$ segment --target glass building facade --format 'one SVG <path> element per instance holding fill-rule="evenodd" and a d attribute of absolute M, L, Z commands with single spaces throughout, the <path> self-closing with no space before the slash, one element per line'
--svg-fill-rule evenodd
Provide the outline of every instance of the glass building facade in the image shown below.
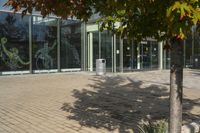
<path fill-rule="evenodd" d="M 29 70 L 29 63 L 30 65 L 29 58 L 29 17 L 27 16 L 24 17 L 22 21 L 21 15 L 18 14 L 14 15 L 10 13 L 8 13 L 0 12 L 0 70 L 1 72 L 6 71 L 14 71 Z"/>
<path fill-rule="evenodd" d="M 155 39 L 149 38 L 139 43 L 129 40 L 125 38 L 123 39 L 107 31 L 100 32 L 99 25 L 93 19 L 86 23 L 75 19 L 70 19 L 64 20 L 54 17 L 43 18 L 38 14 L 21 17 L 21 14 L 14 14 L 1 8 L 0 9 L 0 74 L 2 75 L 6 74 L 39 73 L 45 72 L 84 71 L 95 71 L 96 67 L 95 60 L 101 58 L 106 59 L 106 68 L 107 72 L 127 72 L 148 69 L 146 70 L 159 69 L 166 69 L 170 68 L 170 52 L 163 49 L 164 43 L 160 42 L 158 43 Z M 191 68 L 200 68 L 200 38 L 196 31 L 197 27 L 192 28 L 193 34 L 186 39 L 184 45 L 184 66 Z"/>

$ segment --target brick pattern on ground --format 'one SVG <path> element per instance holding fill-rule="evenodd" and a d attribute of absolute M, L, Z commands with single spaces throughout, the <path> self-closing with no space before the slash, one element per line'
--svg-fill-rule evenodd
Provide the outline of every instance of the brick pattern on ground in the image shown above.
<path fill-rule="evenodd" d="M 118 133 L 124 132 L 129 133 L 133 132 L 132 128 L 136 127 L 141 120 L 149 117 L 156 119 L 166 118 L 168 114 L 168 108 L 169 78 L 169 71 L 164 70 L 162 71 L 150 71 L 121 74 L 107 74 L 107 76 L 96 76 L 92 74 L 83 73 L 75 74 L 56 74 L 4 76 L 0 77 L 0 133 L 111 133 L 109 132 Z M 199 86 L 200 76 L 200 71 L 192 71 L 186 70 L 184 74 L 184 123 L 188 123 L 194 121 L 200 122 L 200 96 L 200 90 Z"/>

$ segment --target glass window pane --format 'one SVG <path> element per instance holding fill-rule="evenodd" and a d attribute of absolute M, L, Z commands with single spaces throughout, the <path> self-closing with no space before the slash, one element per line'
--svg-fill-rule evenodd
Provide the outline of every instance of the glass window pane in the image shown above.
<path fill-rule="evenodd" d="M 131 43 L 128 39 L 124 39 L 123 42 L 123 67 L 124 71 L 132 70 L 131 69 Z"/>
<path fill-rule="evenodd" d="M 106 67 L 107 71 L 112 71 L 112 34 L 107 31 L 105 31 L 101 33 L 101 57 L 104 59 L 106 59 Z"/>
<path fill-rule="evenodd" d="M 193 36 L 194 42 L 194 55 L 192 60 L 193 64 L 192 62 L 192 67 L 196 69 L 198 68 L 199 70 L 200 66 L 200 39 L 199 32 L 197 30 L 199 29 L 195 30 L 194 31 L 194 38 Z"/>
<path fill-rule="evenodd" d="M 63 20 L 61 26 L 61 67 L 62 69 L 69 68 L 81 68 L 81 22 L 77 20 Z"/>
<path fill-rule="evenodd" d="M 120 50 L 120 38 L 118 35 L 116 38 L 116 71 L 119 72 L 121 71 L 120 66 L 120 53 L 121 55 Z"/>
<path fill-rule="evenodd" d="M 186 67 L 191 67 L 192 63 L 192 36 L 188 36 L 186 40 L 185 41 L 185 56 L 186 54 L 185 59 L 185 63 Z"/>
<path fill-rule="evenodd" d="M 158 62 L 158 43 L 156 42 L 151 42 L 151 49 L 152 47 L 151 51 L 152 49 L 151 56 L 151 68 L 158 68 L 159 67 Z"/>
<path fill-rule="evenodd" d="M 33 16 L 33 30 L 32 34 L 33 40 L 33 70 L 43 70 L 56 69 L 57 67 L 57 19 L 53 18 L 44 18 L 36 16 Z"/>
<path fill-rule="evenodd" d="M 200 54 L 200 36 L 198 32 L 196 31 L 194 34 L 194 54 L 199 56 Z"/>
<path fill-rule="evenodd" d="M 93 70 L 96 70 L 96 59 L 99 59 L 99 33 L 100 32 L 96 31 L 91 33 L 93 33 Z"/>
<path fill-rule="evenodd" d="M 24 70 L 28 70 L 30 62 L 29 61 L 29 18 L 28 16 L 24 16 L 23 19 L 20 14 L 15 14 L 15 15 L 11 13 L 0 12 L 0 59 L 0 71 L 11 71 Z"/>

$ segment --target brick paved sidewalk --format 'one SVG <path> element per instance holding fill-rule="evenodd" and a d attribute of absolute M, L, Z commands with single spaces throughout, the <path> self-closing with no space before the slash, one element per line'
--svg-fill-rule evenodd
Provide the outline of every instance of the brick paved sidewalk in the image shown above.
<path fill-rule="evenodd" d="M 137 72 L 125 74 L 117 74 L 113 75 L 109 74 L 105 77 L 99 77 L 89 74 L 84 73 L 76 74 L 56 74 L 9 76 L 0 77 L 0 133 L 107 133 L 114 132 L 118 133 L 127 132 L 132 132 L 132 128 L 136 126 L 138 122 L 147 117 L 151 117 L 154 119 L 168 118 L 168 97 L 169 71 L 152 71 L 150 72 Z M 184 115 L 185 123 L 200 119 L 200 91 L 199 86 L 200 76 L 198 71 L 187 71 L 185 74 L 185 82 L 188 84 L 184 84 L 185 88 L 184 93 Z"/>

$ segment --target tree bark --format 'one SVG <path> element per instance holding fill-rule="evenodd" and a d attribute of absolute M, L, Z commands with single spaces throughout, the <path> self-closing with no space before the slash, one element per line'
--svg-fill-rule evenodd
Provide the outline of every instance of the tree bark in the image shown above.
<path fill-rule="evenodd" d="M 183 86 L 183 40 L 177 40 L 176 38 L 172 38 L 170 41 L 171 45 L 171 60 L 170 79 L 170 112 L 169 129 L 169 133 L 181 133 L 182 121 L 182 104 Z"/>

